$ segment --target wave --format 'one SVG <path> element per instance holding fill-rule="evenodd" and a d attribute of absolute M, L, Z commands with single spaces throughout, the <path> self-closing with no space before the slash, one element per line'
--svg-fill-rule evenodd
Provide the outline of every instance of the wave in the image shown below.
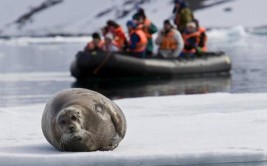
<path fill-rule="evenodd" d="M 208 31 L 208 35 L 213 38 L 224 38 L 229 37 L 234 38 L 238 37 L 239 38 L 246 37 L 250 35 L 267 35 L 267 28 L 266 26 L 262 27 L 248 28 L 245 27 L 240 25 L 241 26 L 237 26 L 229 28 L 213 28 Z"/>
<path fill-rule="evenodd" d="M 247 29 L 248 32 L 252 34 L 259 35 L 267 35 L 267 28 L 265 25 L 264 27 L 250 28 Z"/>
<path fill-rule="evenodd" d="M 79 37 L 81 36 L 73 37 L 68 37 L 59 36 L 55 37 L 16 37 L 8 39 L 0 39 L 0 44 L 20 45 L 38 44 L 59 44 L 64 43 L 85 43 L 91 40 L 91 37 L 89 36 L 85 36 Z"/>
<path fill-rule="evenodd" d="M 244 37 L 249 34 L 248 33 L 245 27 L 241 26 L 234 26 L 236 27 L 228 28 L 218 28 L 212 29 L 208 31 L 208 36 L 214 38 L 229 38 L 227 37 L 236 38 L 240 38 Z"/>
<path fill-rule="evenodd" d="M 59 82 L 64 81 L 74 81 L 75 79 L 71 77 L 69 73 L 67 72 L 34 72 L 30 73 L 1 73 L 0 76 L 0 82 L 10 82 L 27 81 L 35 82 L 44 81 L 55 81 Z"/>

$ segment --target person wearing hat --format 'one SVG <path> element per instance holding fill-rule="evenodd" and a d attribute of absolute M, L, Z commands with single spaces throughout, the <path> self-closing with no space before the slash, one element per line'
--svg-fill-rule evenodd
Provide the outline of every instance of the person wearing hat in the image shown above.
<path fill-rule="evenodd" d="M 140 29 L 135 22 L 131 20 L 127 22 L 127 26 L 130 38 L 128 44 L 129 42 L 128 50 L 132 56 L 138 57 L 141 58 L 145 58 L 146 56 L 146 48 L 148 41 L 146 35 L 143 30 Z"/>
<path fill-rule="evenodd" d="M 119 24 L 112 20 L 108 20 L 107 22 L 108 32 L 112 34 L 114 39 L 113 40 L 119 48 L 120 50 L 124 50 L 126 49 L 128 44 L 127 41 L 126 34 L 125 34 L 123 29 Z"/>
<path fill-rule="evenodd" d="M 164 26 L 163 30 L 159 33 L 157 39 L 156 38 L 156 43 L 159 47 L 159 49 L 158 56 L 162 58 L 175 58 L 179 57 L 179 56 L 183 50 L 184 46 L 184 42 L 180 32 L 174 28 L 174 27 L 170 22 L 169 20 L 165 20 L 164 22 Z"/>
<path fill-rule="evenodd" d="M 186 29 L 183 34 L 183 36 L 182 34 L 184 40 L 185 46 L 183 52 L 183 56 L 191 55 L 195 55 L 196 53 L 200 53 L 199 51 L 200 47 L 199 46 L 200 38 L 200 34 L 198 30 L 198 28 L 195 22 L 190 22 L 186 24 Z"/>
<path fill-rule="evenodd" d="M 105 42 L 103 48 L 104 52 L 105 51 L 113 53 L 111 52 L 117 52 L 121 51 L 119 44 L 113 39 L 113 35 L 111 33 L 107 33 L 105 36 Z"/>
<path fill-rule="evenodd" d="M 174 22 L 177 27 L 177 28 L 182 34 L 185 29 L 187 24 L 187 23 L 192 22 L 194 20 L 194 16 L 192 11 L 189 9 L 187 5 L 184 1 L 185 0 L 174 0 L 174 2 L 175 6 L 173 10 L 174 18 L 175 16 Z"/>
<path fill-rule="evenodd" d="M 147 37 L 148 42 L 146 50 L 146 55 L 150 57 L 152 57 L 154 48 L 153 42 L 152 35 L 158 32 L 158 30 L 156 26 L 148 19 L 143 8 L 139 8 L 137 13 L 133 16 L 133 20 L 138 24 L 138 27 L 142 29 L 145 33 Z"/>
<path fill-rule="evenodd" d="M 105 41 L 101 40 L 100 34 L 96 32 L 92 34 L 92 41 L 88 43 L 86 47 L 85 46 L 85 51 L 98 51 L 103 50 L 104 42 Z"/>

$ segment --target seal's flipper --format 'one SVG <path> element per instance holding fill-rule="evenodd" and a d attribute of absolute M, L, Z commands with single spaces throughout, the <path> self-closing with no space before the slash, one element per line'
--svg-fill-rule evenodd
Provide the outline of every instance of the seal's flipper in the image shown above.
<path fill-rule="evenodd" d="M 112 109 L 110 109 L 112 113 L 110 114 L 112 122 L 113 122 L 115 129 L 118 135 L 121 139 L 123 139 L 125 135 L 127 126 L 126 124 L 126 120 L 124 115 L 119 107 L 114 103 L 112 103 L 114 109 L 115 107 L 116 109 L 116 111 Z M 117 115 L 118 113 L 119 115 L 119 116 Z"/>

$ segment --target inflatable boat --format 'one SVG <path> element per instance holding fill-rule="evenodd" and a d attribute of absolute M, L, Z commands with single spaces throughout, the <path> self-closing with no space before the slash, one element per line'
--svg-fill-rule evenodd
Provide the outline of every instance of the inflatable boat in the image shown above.
<path fill-rule="evenodd" d="M 143 59 L 134 57 L 120 53 L 94 52 L 78 52 L 75 59 L 72 63 L 70 69 L 72 76 L 78 79 L 81 79 L 105 78 L 109 79 L 127 77 L 138 77 L 161 76 L 190 76 L 206 74 L 212 74 L 229 73 L 231 69 L 231 62 L 230 57 L 222 53 L 211 54 L 203 55 L 192 58 L 168 59 L 151 58 L 147 59 Z"/>

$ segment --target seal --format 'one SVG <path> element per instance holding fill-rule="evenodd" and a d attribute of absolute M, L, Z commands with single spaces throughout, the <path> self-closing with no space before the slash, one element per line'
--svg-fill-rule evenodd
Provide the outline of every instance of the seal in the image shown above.
<path fill-rule="evenodd" d="M 113 102 L 104 96 L 96 92 L 84 89 L 75 88 L 62 91 L 58 93 L 52 98 L 48 102 L 43 113 L 41 125 L 43 133 L 48 142 L 57 149 L 63 151 L 81 152 L 98 151 L 96 150 L 106 151 L 115 149 L 126 134 L 126 120 L 124 115 L 120 108 Z"/>

